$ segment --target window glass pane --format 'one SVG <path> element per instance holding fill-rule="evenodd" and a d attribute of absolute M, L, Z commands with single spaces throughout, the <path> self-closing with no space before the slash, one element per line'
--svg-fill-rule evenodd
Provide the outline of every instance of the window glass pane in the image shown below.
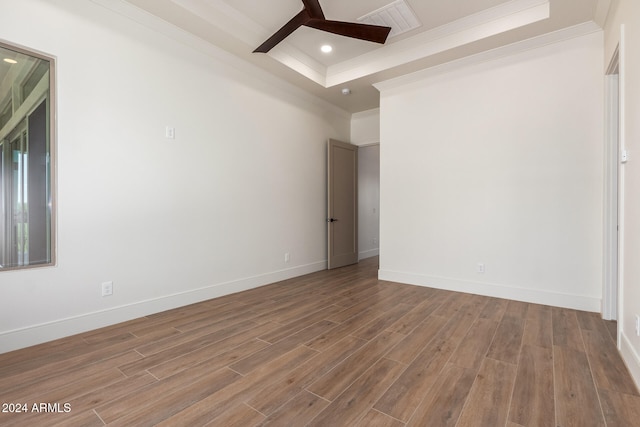
<path fill-rule="evenodd" d="M 36 53 L 32 53 L 0 43 L 0 107 L 0 162 L 0 219 L 2 223 L 0 231 L 0 270 L 39 266 L 53 263 L 54 251 L 53 221 L 52 166 L 51 164 L 53 140 L 52 135 L 52 90 L 53 60 Z"/>
<path fill-rule="evenodd" d="M 22 99 L 27 99 L 30 94 L 32 93 L 36 86 L 48 71 L 49 65 L 47 61 L 39 61 L 34 67 L 29 76 L 25 81 L 22 86 Z"/>
<path fill-rule="evenodd" d="M 0 128 L 4 127 L 8 122 L 12 115 L 12 105 L 11 100 L 9 100 L 4 107 L 0 109 Z"/>

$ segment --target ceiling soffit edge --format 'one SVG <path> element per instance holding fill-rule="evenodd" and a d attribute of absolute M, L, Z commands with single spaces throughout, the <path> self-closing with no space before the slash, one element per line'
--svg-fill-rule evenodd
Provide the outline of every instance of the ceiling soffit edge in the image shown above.
<path fill-rule="evenodd" d="M 608 17 L 611 6 L 612 6 L 613 0 L 598 0 L 595 7 L 594 21 L 602 27 L 604 26 Z"/>
<path fill-rule="evenodd" d="M 229 34 L 233 34 L 235 38 L 249 45 L 255 44 L 255 40 L 262 39 L 269 32 L 257 23 L 227 4 L 223 1 L 199 0 L 169 0 L 172 2 L 195 15 L 205 20 L 219 29 Z"/>
<path fill-rule="evenodd" d="M 534 49 L 602 31 L 601 27 L 594 21 L 584 23 L 545 34 L 479 53 L 412 73 L 372 84 L 382 93 L 391 94 L 398 90 L 410 89 L 415 84 L 419 84 L 425 79 L 453 71 L 464 67 L 471 66 L 503 58 Z"/>
<path fill-rule="evenodd" d="M 298 49 L 290 45 L 286 45 L 286 42 L 282 42 L 269 52 L 269 56 L 286 66 L 322 86 L 327 87 L 326 83 L 327 67 L 315 60 Z"/>
<path fill-rule="evenodd" d="M 267 71 L 246 60 L 239 57 L 165 20 L 129 3 L 125 0 L 90 0 L 91 2 L 119 15 L 123 16 L 150 30 L 163 35 L 196 51 L 224 64 L 230 70 L 236 70 L 241 73 L 253 76 L 258 80 L 294 96 L 306 100 L 315 105 L 331 111 L 338 116 L 350 118 L 352 113 L 291 83 L 290 82 Z"/>
<path fill-rule="evenodd" d="M 550 5 L 548 0 L 516 0 L 460 19 L 409 38 L 365 54 L 353 59 L 329 67 L 326 75 L 327 87 L 334 86 L 340 84 L 411 62 L 523 26 L 549 18 L 550 14 Z"/>
<path fill-rule="evenodd" d="M 327 67 L 285 41 L 281 43 L 267 55 L 284 65 L 323 87 L 328 88 L 374 74 L 386 70 L 507 31 L 548 18 L 550 9 L 549 0 L 514 0 L 474 14 L 406 39 L 386 45 L 378 49 L 340 63 Z M 171 0 L 172 2 L 204 19 L 211 24 L 251 47 L 270 35 L 270 32 L 223 1 L 205 0 Z"/>
<path fill-rule="evenodd" d="M 255 46 L 271 35 L 269 31 L 223 1 L 203 0 L 169 0 L 172 2 L 208 22 L 220 30 L 231 35 L 249 46 Z M 272 58 L 324 87 L 325 85 L 327 68 L 322 64 L 284 40 L 268 54 Z"/>
<path fill-rule="evenodd" d="M 379 116 L 380 110 L 379 108 L 380 107 L 376 108 L 359 112 L 353 114 L 352 117 L 357 118 L 361 118 L 374 117 Z"/>

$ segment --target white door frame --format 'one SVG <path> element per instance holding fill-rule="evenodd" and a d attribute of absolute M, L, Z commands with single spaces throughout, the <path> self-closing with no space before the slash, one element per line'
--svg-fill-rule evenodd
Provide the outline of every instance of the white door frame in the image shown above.
<path fill-rule="evenodd" d="M 620 29 L 620 41 L 610 61 L 605 78 L 606 102 L 605 133 L 605 158 L 604 171 L 605 175 L 604 202 L 604 245 L 603 292 L 602 315 L 604 319 L 611 320 L 624 319 L 623 306 L 624 277 L 624 162 L 626 162 L 625 127 L 625 91 L 624 24 Z M 617 342 L 620 349 L 621 329 L 620 324 L 617 333 Z"/>
<path fill-rule="evenodd" d="M 619 80 L 617 55 L 614 56 L 615 69 L 610 69 L 605 77 L 606 102 L 605 115 L 604 180 L 605 178 L 604 199 L 604 249 L 602 317 L 607 320 L 617 320 L 618 311 L 617 307 L 618 299 L 617 290 L 618 286 L 619 230 L 618 212 L 619 206 L 619 165 L 618 161 L 619 153 Z"/>

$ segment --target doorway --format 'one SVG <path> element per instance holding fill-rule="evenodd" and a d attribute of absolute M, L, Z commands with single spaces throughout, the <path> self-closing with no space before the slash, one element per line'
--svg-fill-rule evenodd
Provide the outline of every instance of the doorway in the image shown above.
<path fill-rule="evenodd" d="M 359 146 L 358 161 L 358 185 L 359 235 L 359 260 L 379 256 L 380 214 L 379 210 L 380 204 L 380 143 Z"/>
<path fill-rule="evenodd" d="M 606 129 L 605 152 L 605 199 L 604 222 L 605 231 L 604 236 L 604 250 L 605 256 L 603 268 L 603 294 L 602 317 L 607 320 L 617 320 L 619 316 L 619 300 L 621 245 L 622 217 L 621 219 L 622 181 L 620 171 L 620 164 L 626 160 L 622 150 L 620 130 L 621 126 L 620 72 L 619 49 L 616 49 L 608 68 L 605 78 L 606 94 L 606 112 L 605 123 Z"/>
<path fill-rule="evenodd" d="M 329 269 L 337 268 L 358 262 L 358 146 L 334 140 L 328 140 L 327 169 L 327 208 L 328 264 Z"/>

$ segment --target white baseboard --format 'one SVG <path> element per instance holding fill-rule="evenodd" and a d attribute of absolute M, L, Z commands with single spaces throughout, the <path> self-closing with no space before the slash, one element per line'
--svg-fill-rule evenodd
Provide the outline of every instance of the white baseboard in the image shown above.
<path fill-rule="evenodd" d="M 640 391 L 640 355 L 636 352 L 627 336 L 623 331 L 620 335 L 620 342 L 619 346 L 620 352 L 627 367 L 635 383 Z"/>
<path fill-rule="evenodd" d="M 390 281 L 447 290 L 468 293 L 513 300 L 593 312 L 601 312 L 601 299 L 579 295 L 555 293 L 541 290 L 512 287 L 498 284 L 470 281 L 439 277 L 435 277 L 387 270 L 379 270 L 378 276 L 380 280 Z"/>
<path fill-rule="evenodd" d="M 359 252 L 359 258 L 357 259 L 361 260 L 379 255 L 379 249 L 375 248 L 377 249 L 373 249 L 366 251 Z"/>
<path fill-rule="evenodd" d="M 314 263 L 237 280 L 213 285 L 202 288 L 174 294 L 71 317 L 0 333 L 0 354 L 65 337 L 134 319 L 148 315 L 247 290 L 326 269 L 327 265 L 326 260 Z"/>

